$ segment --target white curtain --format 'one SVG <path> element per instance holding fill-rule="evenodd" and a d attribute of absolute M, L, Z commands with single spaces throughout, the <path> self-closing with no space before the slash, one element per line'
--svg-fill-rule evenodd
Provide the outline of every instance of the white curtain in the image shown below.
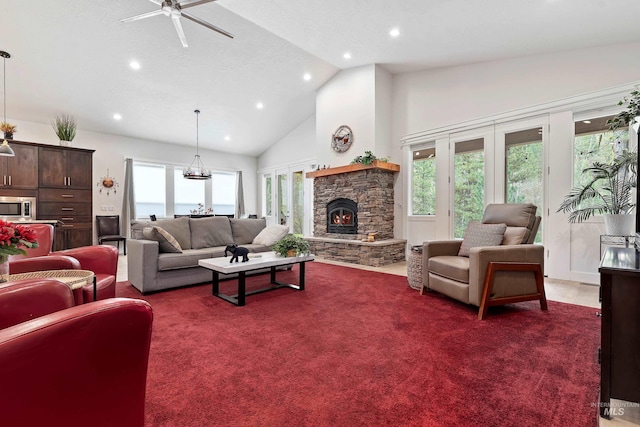
<path fill-rule="evenodd" d="M 235 218 L 240 218 L 244 217 L 245 213 L 244 197 L 243 192 L 242 171 L 237 171 L 237 188 L 236 203 Z"/>
<path fill-rule="evenodd" d="M 130 157 L 125 160 L 125 173 L 124 186 L 123 205 L 121 218 L 122 220 L 121 230 L 125 230 L 126 235 L 129 239 L 131 236 L 131 220 L 136 219 L 135 208 L 135 204 L 133 180 L 133 161 Z"/>

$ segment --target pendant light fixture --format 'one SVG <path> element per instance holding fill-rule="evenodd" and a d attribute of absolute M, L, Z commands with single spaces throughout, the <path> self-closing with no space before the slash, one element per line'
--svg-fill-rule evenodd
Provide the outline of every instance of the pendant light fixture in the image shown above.
<path fill-rule="evenodd" d="M 6 123 L 6 60 L 12 56 L 8 52 L 0 51 L 0 55 L 3 59 L 3 122 Z M 13 149 L 8 145 L 8 141 L 3 138 L 3 142 L 0 146 L 0 156 L 15 156 Z"/>
<path fill-rule="evenodd" d="M 210 170 L 205 168 L 204 167 L 200 158 L 199 151 L 199 134 L 198 136 L 199 125 L 198 118 L 200 111 L 196 109 L 194 111 L 196 114 L 196 154 L 193 161 L 188 168 L 184 169 L 183 173 L 183 177 L 187 179 L 200 180 L 205 180 L 210 179 L 212 175 Z"/>

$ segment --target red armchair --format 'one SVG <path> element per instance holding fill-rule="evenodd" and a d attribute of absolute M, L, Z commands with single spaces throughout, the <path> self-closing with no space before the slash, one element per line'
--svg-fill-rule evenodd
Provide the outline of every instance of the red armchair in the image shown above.
<path fill-rule="evenodd" d="M 31 224 L 27 226 L 37 234 L 38 248 L 27 249 L 27 255 L 17 255 L 9 257 L 9 274 L 14 274 L 45 270 L 78 269 L 91 270 L 96 276 L 97 300 L 115 297 L 116 280 L 118 260 L 118 251 L 114 246 L 105 245 L 89 246 L 60 251 L 51 252 L 53 246 L 54 230 L 53 226 L 48 224 Z M 74 291 L 74 297 L 77 304 L 94 301 L 93 284 L 85 286 L 81 289 Z"/>
<path fill-rule="evenodd" d="M 117 298 L 56 310 L 65 304 L 63 294 L 66 287 L 66 304 L 70 303 L 71 294 L 68 288 L 59 282 L 48 280 L 46 285 L 34 285 L 27 280 L 10 284 L 12 291 L 0 290 L 0 305 L 4 305 L 6 298 L 12 298 L 11 305 L 25 308 L 24 313 L 14 313 L 15 325 L 0 330 L 0 383 L 6 386 L 0 388 L 0 410 L 2 425 L 31 427 L 40 426 L 138 426 L 143 427 L 146 381 L 152 322 L 152 311 L 149 304 L 140 300 Z M 40 312 L 54 311 L 25 323 L 24 319 L 38 314 L 27 308 L 35 300 L 40 300 Z M 61 284 L 54 290 L 49 289 L 52 282 Z M 59 298 L 48 298 L 53 294 Z"/>
<path fill-rule="evenodd" d="M 33 279 L 0 284 L 0 330 L 47 314 L 74 306 L 74 298 L 71 290 L 65 283 L 52 279 Z"/>

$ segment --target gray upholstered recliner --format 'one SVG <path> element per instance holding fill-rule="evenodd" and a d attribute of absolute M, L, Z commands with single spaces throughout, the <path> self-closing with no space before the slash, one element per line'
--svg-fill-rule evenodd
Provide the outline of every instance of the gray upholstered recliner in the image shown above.
<path fill-rule="evenodd" d="M 423 246 L 423 280 L 421 295 L 426 290 L 433 290 L 465 303 L 480 307 L 479 319 L 485 317 L 488 306 L 538 299 L 543 310 L 547 308 L 543 285 L 544 247 L 533 243 L 541 218 L 535 215 L 537 207 L 531 204 L 489 204 L 486 209 L 481 224 L 507 224 L 501 244 L 497 246 L 478 246 L 470 248 L 468 257 L 458 255 L 463 240 L 437 241 L 426 241 Z"/>

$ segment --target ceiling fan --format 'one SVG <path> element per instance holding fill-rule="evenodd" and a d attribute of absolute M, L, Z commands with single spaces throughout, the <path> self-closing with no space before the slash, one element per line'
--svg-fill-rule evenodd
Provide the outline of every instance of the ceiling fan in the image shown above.
<path fill-rule="evenodd" d="M 179 38 L 184 48 L 188 46 L 187 41 L 180 20 L 181 16 L 185 18 L 230 38 L 234 36 L 224 30 L 183 11 L 184 9 L 216 1 L 214 0 L 184 0 L 180 1 L 174 0 L 149 0 L 162 8 L 158 10 L 122 19 L 119 22 L 129 22 L 147 18 L 163 14 L 171 18 Z"/>

